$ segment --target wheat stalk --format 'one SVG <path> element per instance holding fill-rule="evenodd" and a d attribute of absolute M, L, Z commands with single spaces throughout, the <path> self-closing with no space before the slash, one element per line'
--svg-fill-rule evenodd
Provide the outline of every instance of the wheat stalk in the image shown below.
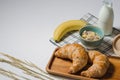
<path fill-rule="evenodd" d="M 8 76 L 16 80 L 21 80 L 15 77 L 19 77 L 22 78 L 26 80 L 31 80 L 27 78 L 19 75 L 10 71 L 8 71 L 4 69 L 0 68 L 0 74 L 1 72 L 3 76 L 4 75 Z M 11 76 L 12 76 L 13 77 L 11 77 Z"/>
<path fill-rule="evenodd" d="M 10 78 L 11 78 L 15 80 L 19 80 L 16 76 L 12 75 L 11 74 L 10 72 L 6 72 L 5 70 L 0 69 L 0 74 L 1 74 Z"/>
<path fill-rule="evenodd" d="M 20 69 L 24 71 L 24 73 L 26 73 L 36 78 L 38 78 L 44 80 L 43 78 L 39 76 L 39 75 L 49 78 L 50 80 L 54 80 L 50 78 L 45 75 L 42 74 L 32 70 L 22 65 L 17 62 L 18 63 L 14 62 L 13 62 L 0 58 L 0 62 L 8 63 L 8 64 Z"/>
<path fill-rule="evenodd" d="M 17 59 L 16 58 L 11 56 L 4 53 L 0 53 L 1 54 L 4 56 L 5 56 L 11 60 L 12 61 L 9 61 L 5 59 L 0 58 L 0 62 L 3 62 L 13 66 L 20 69 L 24 71 L 24 73 L 32 76 L 36 78 L 44 80 L 45 79 L 39 76 L 42 76 L 50 80 L 55 80 L 53 79 L 52 78 L 45 75 L 43 75 L 48 73 L 45 72 L 34 64 L 32 63 L 25 62 L 21 60 Z M 41 72 L 42 72 L 42 73 L 37 72 L 32 70 L 32 69 L 29 68 L 25 66 L 26 65 L 33 68 L 37 69 Z M 6 72 L 5 69 L 4 72 Z M 43 73 L 44 73 L 45 74 L 41 74 Z M 10 72 L 9 71 L 9 73 L 10 73 Z M 12 74 L 11 73 L 11 75 L 12 75 Z M 20 77 L 20 76 L 19 75 L 19 77 Z M 15 78 L 15 77 L 14 76 L 14 78 Z"/>
<path fill-rule="evenodd" d="M 46 72 L 45 72 L 40 68 L 31 62 L 29 62 L 25 61 L 25 62 L 16 58 L 4 53 L 0 53 L 1 54 L 12 60 L 14 62 L 16 62 L 21 64 L 21 63 L 33 68 L 34 66 L 34 68 L 39 70 L 44 73 L 47 74 Z"/>

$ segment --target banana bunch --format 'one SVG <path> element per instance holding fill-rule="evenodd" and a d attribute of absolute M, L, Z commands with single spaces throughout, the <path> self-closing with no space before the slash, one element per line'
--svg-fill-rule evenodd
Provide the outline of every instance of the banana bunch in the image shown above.
<path fill-rule="evenodd" d="M 83 20 L 70 20 L 65 22 L 64 22 L 58 26 L 55 30 L 53 35 L 53 39 L 57 42 L 59 42 L 65 34 L 71 31 L 75 30 L 79 30 L 87 24 L 87 22 Z"/>

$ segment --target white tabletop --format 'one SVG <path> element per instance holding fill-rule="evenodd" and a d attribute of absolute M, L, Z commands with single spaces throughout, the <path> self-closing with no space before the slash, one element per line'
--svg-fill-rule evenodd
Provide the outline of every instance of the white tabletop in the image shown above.
<path fill-rule="evenodd" d="M 102 5 L 102 0 L 0 0 L 0 51 L 20 59 L 30 61 L 34 63 L 38 66 L 45 71 L 45 68 L 56 46 L 49 42 L 49 39 L 53 36 L 53 32 L 56 27 L 63 22 L 68 20 L 75 19 L 79 19 L 84 15 L 89 12 L 98 17 L 98 14 L 100 9 Z M 114 0 L 113 4 L 114 14 L 114 27 L 120 29 L 120 9 L 119 11 L 120 0 Z M 6 66 L 2 63 L 0 63 L 0 68 L 3 67 L 6 69 L 8 69 L 12 70 L 11 67 L 8 67 Z M 10 78 L 8 78 L 0 74 L 0 80 L 10 80 Z"/>

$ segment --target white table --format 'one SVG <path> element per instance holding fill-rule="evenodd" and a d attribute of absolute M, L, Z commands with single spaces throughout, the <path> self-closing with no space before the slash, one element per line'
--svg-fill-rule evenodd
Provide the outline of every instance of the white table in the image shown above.
<path fill-rule="evenodd" d="M 44 70 L 56 46 L 55 46 L 49 42 L 49 39 L 52 37 L 54 29 L 60 24 L 65 21 L 73 19 L 79 19 L 84 15 L 89 12 L 96 16 L 98 16 L 99 11 L 102 5 L 101 0 L 92 0 L 0 0 L 0 52 L 3 52 L 20 59 L 30 61 L 34 63 Z M 114 20 L 114 27 L 120 29 L 120 9 L 119 11 L 120 0 L 114 0 L 113 6 L 114 10 L 115 19 Z M 7 69 L 14 70 L 10 67 L 9 67 L 2 63 L 0 63 L 0 67 L 3 67 Z M 9 80 L 11 79 L 1 75 L 0 76 L 0 80 Z"/>

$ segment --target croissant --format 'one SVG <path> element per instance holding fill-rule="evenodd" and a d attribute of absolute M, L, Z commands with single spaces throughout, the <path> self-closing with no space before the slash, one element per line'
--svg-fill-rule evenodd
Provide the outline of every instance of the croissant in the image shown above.
<path fill-rule="evenodd" d="M 82 77 L 83 76 L 90 77 L 94 77 L 98 78 L 101 77 L 106 73 L 110 63 L 107 57 L 108 56 L 106 56 L 103 54 L 97 51 L 93 50 L 94 51 L 88 51 L 88 54 L 90 63 L 93 63 L 91 67 L 88 68 L 88 70 L 84 71 L 81 72 Z"/>
<path fill-rule="evenodd" d="M 71 73 L 75 73 L 82 69 L 87 63 L 88 59 L 88 56 L 84 48 L 84 46 L 83 48 L 80 44 L 74 43 L 72 44 L 67 44 L 65 45 L 55 52 L 55 56 L 66 59 L 68 59 L 72 60 L 72 65 L 70 67 L 68 72 Z"/>

